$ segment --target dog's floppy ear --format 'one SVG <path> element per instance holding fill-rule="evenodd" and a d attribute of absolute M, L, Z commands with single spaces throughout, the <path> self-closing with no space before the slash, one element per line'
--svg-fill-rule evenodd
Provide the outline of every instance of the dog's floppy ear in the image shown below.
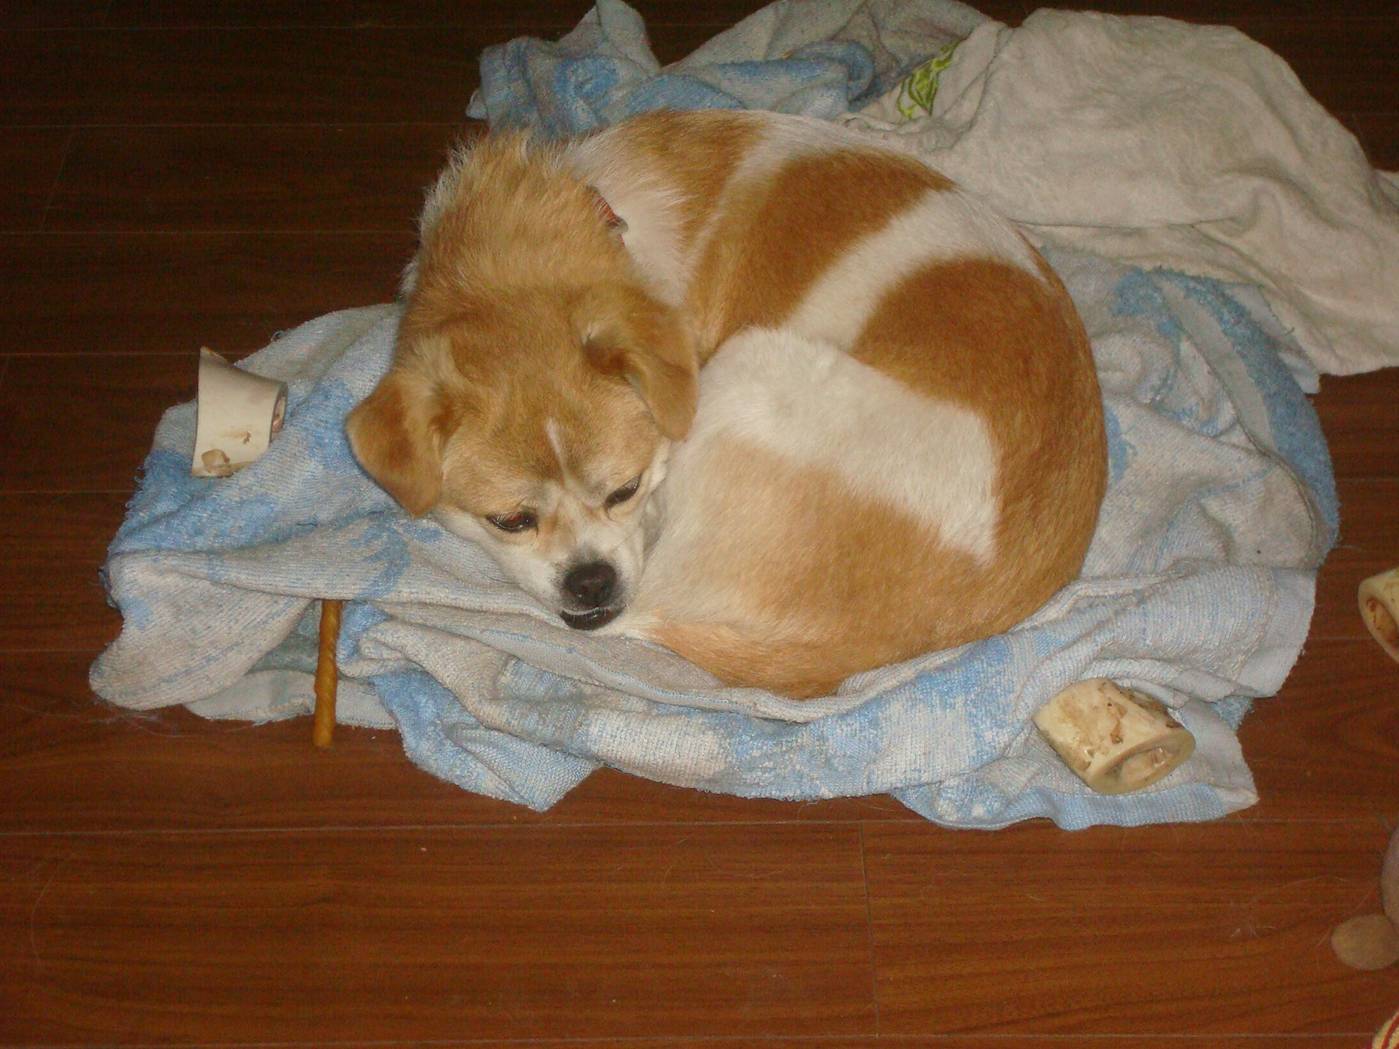
<path fill-rule="evenodd" d="M 677 441 L 687 436 L 696 411 L 698 362 L 693 342 L 676 312 L 638 289 L 622 286 L 592 289 L 581 298 L 575 315 L 588 361 L 601 373 L 625 378 L 635 389 L 665 437 Z"/>
<path fill-rule="evenodd" d="M 353 452 L 364 470 L 413 515 L 421 515 L 434 506 L 440 497 L 443 471 L 442 438 L 434 424 L 435 394 L 428 379 L 394 365 L 369 396 L 351 411 L 346 422 L 346 432 Z"/>

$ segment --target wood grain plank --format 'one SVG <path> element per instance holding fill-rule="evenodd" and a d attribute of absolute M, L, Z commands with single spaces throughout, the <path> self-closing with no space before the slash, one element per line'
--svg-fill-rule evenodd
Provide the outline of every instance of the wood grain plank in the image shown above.
<path fill-rule="evenodd" d="M 919 819 L 888 796 L 803 803 L 743 799 L 657 784 L 610 770 L 597 772 L 547 814 L 471 794 L 422 772 L 408 762 L 395 732 L 341 727 L 327 752 L 311 748 L 308 718 L 255 726 L 240 722 L 211 722 L 179 709 L 138 714 L 108 705 L 90 694 L 86 678 L 92 653 L 15 653 L 5 656 L 4 702 L 0 704 L 0 834 L 22 832 L 371 828 L 515 825 L 855 822 L 864 819 Z"/>
<path fill-rule="evenodd" d="M 881 1029 L 886 1035 L 958 1033 L 1076 1036 L 1096 1046 L 1098 1034 L 1274 1035 L 1317 1034 L 1367 1036 L 1393 1008 L 1395 987 L 1392 974 L 1353 972 L 1334 959 L 1326 938 L 1335 922 L 1376 907 L 1378 863 L 1389 831 L 1381 823 L 1269 824 L 1229 821 L 1211 825 L 1063 832 L 1040 822 L 993 834 L 943 832 L 915 825 L 883 824 L 865 828 Z"/>
<path fill-rule="evenodd" d="M 1033 1035 L 1021 1037 L 997 1035 L 993 1038 L 944 1036 L 924 1038 L 865 1038 L 819 1037 L 697 1038 L 608 1040 L 605 1049 L 877 1049 L 880 1045 L 908 1049 L 1055 1049 L 1063 1042 Z M 1074 1049 L 1256 1049 L 1259 1041 L 1256 1036 L 1177 1035 L 1147 1036 L 1098 1036 L 1085 1046 L 1073 1043 Z M 446 1049 L 575 1049 L 597 1044 L 566 1038 L 499 1041 L 462 1040 L 433 1043 Z M 1309 1035 L 1303 1044 L 1354 1048 L 1361 1044 L 1355 1035 Z M 424 1042 L 337 1043 L 336 1049 L 422 1049 Z"/>
<path fill-rule="evenodd" d="M 264 347 L 278 332 L 337 309 L 390 301 L 416 238 L 407 227 L 401 233 L 125 234 L 47 234 L 0 237 L 0 283 L 11 292 L 0 301 L 0 354 L 165 354 L 190 359 L 202 344 L 235 358 Z M 153 371 L 171 367 L 150 359 Z"/>
<path fill-rule="evenodd" d="M 84 106 L 79 96 L 65 92 L 63 86 L 70 77 L 76 76 L 74 46 L 86 34 L 75 31 L 31 31 L 0 27 L 0 56 L 3 60 L 6 79 L 4 92 L 0 92 L 0 124 L 53 125 L 71 124 L 82 115 Z"/>
<path fill-rule="evenodd" d="M 781 826 L 652 828 L 643 836 L 624 828 L 535 828 L 288 835 L 197 834 L 9 837 L 0 860 L 0 993 L 9 1040 L 99 1044 L 139 1037 L 142 1042 L 335 1044 L 339 1042 L 487 1038 L 868 1034 L 874 1030 L 859 832 L 853 827 Z"/>
<path fill-rule="evenodd" d="M 113 26 L 408 26 L 500 26 L 518 33 L 559 33 L 574 26 L 592 7 L 591 0 L 552 0 L 532 3 L 515 0 L 481 0 L 467 5 L 457 0 L 413 0 L 404 3 L 387 0 L 133 0 L 114 0 L 106 23 Z M 765 5 L 766 0 L 637 0 L 632 4 L 648 26 L 677 25 L 726 27 Z"/>
<path fill-rule="evenodd" d="M 1240 741 L 1260 795 L 1260 803 L 1243 815 L 1246 819 L 1277 820 L 1393 819 L 1399 808 L 1399 705 L 1390 700 L 1399 670 L 1372 641 L 1309 643 L 1278 696 L 1257 702 L 1240 729 Z"/>
<path fill-rule="evenodd" d="M 460 119 L 477 81 L 476 57 L 495 34 L 467 29 L 220 28 L 216 29 L 115 29 L 6 34 L 0 41 L 15 70 L 8 90 L 0 98 L 0 124 L 288 123 L 451 121 Z"/>
<path fill-rule="evenodd" d="M 1335 473 L 1340 478 L 1399 478 L 1399 459 L 1393 450 L 1399 446 L 1399 366 L 1354 376 L 1323 376 L 1321 390 L 1314 402 L 1330 449 Z"/>
<path fill-rule="evenodd" d="M 1386 112 L 1358 113 L 1349 112 L 1341 114 L 1342 122 L 1354 132 L 1365 149 L 1372 165 L 1381 170 L 1391 172 L 1399 170 L 1399 107 L 1392 111 Z"/>
<path fill-rule="evenodd" d="M 0 492 L 121 492 L 133 490 L 136 473 L 149 448 L 156 424 L 169 405 L 193 399 L 196 391 L 196 363 L 193 352 L 186 357 L 135 355 L 22 356 L 11 359 L 0 394 L 0 446 L 10 451 L 0 459 Z"/>
<path fill-rule="evenodd" d="M 288 126 L 91 128 L 77 132 L 68 169 L 54 192 L 46 229 L 58 231 L 242 231 L 369 231 L 405 233 L 414 229 L 425 188 L 433 181 L 464 124 L 409 124 L 314 127 L 306 128 Z"/>
<path fill-rule="evenodd" d="M 487 20 L 485 25 L 414 27 L 234 26 L 5 33 L 0 45 L 11 57 L 15 88 L 0 99 L 0 123 L 310 123 L 344 121 L 443 121 L 459 119 L 477 79 L 476 59 L 482 49 L 533 27 Z M 1207 20 L 1226 20 L 1287 58 L 1317 100 L 1334 111 L 1390 112 L 1399 29 L 1389 17 L 1274 17 L 1244 12 Z M 704 25 L 655 22 L 649 32 L 654 51 L 663 63 L 687 55 L 717 31 L 723 20 L 715 15 Z M 1016 9 L 997 12 L 1015 21 Z"/>
<path fill-rule="evenodd" d="M 110 0 L 6 0 L 5 4 L 0 4 L 0 29 L 22 29 L 33 30 L 80 27 L 94 27 L 104 24 Z"/>
<path fill-rule="evenodd" d="M 1341 508 L 1341 527 L 1339 543 L 1322 568 L 1318 576 L 1316 609 L 1309 637 L 1311 641 L 1331 639 L 1368 639 L 1369 635 L 1358 613 L 1356 592 L 1359 583 L 1369 576 L 1399 564 L 1399 478 L 1342 478 L 1337 482 Z"/>
<path fill-rule="evenodd" d="M 72 134 L 70 128 L 17 128 L 0 136 L 0 231 L 39 229 L 43 224 L 45 208 L 62 168 Z"/>
<path fill-rule="evenodd" d="M 0 593 L 0 653 L 37 649 L 94 652 L 117 635 L 120 616 L 107 605 L 98 575 L 108 545 L 124 514 L 125 496 L 120 494 L 18 495 L 0 494 Z"/>
<path fill-rule="evenodd" d="M 1394 19 L 1392 10 L 1371 17 L 1334 19 L 1329 13 L 1315 13 L 1305 17 L 1277 19 L 1265 14 L 1230 17 L 1229 23 L 1283 57 L 1315 99 L 1332 112 L 1392 112 L 1395 108 L 1394 82 L 1399 75 L 1399 63 L 1395 50 L 1399 43 L 1399 20 Z M 1315 46 L 1322 39 L 1329 41 L 1325 47 Z"/>
<path fill-rule="evenodd" d="M 480 0 L 467 6 L 458 0 L 343 0 L 113 0 L 106 24 L 114 26 L 199 26 L 260 25 L 305 26 L 502 25 L 521 32 L 572 27 L 591 7 L 589 0 L 534 0 Z M 1118 14 L 1163 15 L 1196 22 L 1227 21 L 1232 18 L 1265 16 L 1274 19 L 1313 16 L 1317 7 L 1310 0 L 1100 0 L 1092 8 Z M 636 0 L 631 4 L 649 25 L 676 24 L 728 26 L 764 6 L 766 0 Z M 983 0 L 973 6 L 987 15 L 1015 25 L 1036 7 L 1082 8 L 1081 0 L 1051 0 L 1047 4 L 1022 0 Z M 1386 0 L 1331 0 L 1326 9 L 1333 18 L 1376 17 L 1390 13 Z"/>

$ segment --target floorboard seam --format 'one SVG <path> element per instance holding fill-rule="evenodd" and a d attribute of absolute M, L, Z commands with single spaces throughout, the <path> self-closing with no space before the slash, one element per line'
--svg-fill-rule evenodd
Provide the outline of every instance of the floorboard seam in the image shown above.
<path fill-rule="evenodd" d="M 867 841 L 865 831 L 866 820 L 861 820 L 858 825 L 860 854 L 865 897 L 867 944 L 867 955 L 870 973 L 870 993 L 874 1011 L 874 1036 L 877 1040 L 882 1037 L 878 988 L 878 978 L 874 937 L 871 892 L 868 869 Z"/>
<path fill-rule="evenodd" d="M 35 232 L 44 232 L 60 186 L 73 152 L 77 135 L 76 129 L 70 126 L 64 145 L 62 156 L 45 201 L 39 213 L 39 229 Z"/>

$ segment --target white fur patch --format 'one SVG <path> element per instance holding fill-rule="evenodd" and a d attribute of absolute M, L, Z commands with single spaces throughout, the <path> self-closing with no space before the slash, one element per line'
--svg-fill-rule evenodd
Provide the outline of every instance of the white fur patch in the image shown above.
<path fill-rule="evenodd" d="M 561 474 L 566 481 L 570 481 L 566 454 L 563 444 L 562 434 L 557 421 L 549 417 L 545 422 L 544 428 L 547 441 L 552 452 L 553 452 Z"/>
<path fill-rule="evenodd" d="M 935 527 L 943 543 L 987 563 L 994 555 L 998 514 L 996 450 L 987 421 L 978 412 L 952 402 L 926 397 L 831 346 L 784 331 L 751 329 L 729 340 L 701 374 L 700 410 L 692 433 L 678 452 L 672 486 L 702 483 L 703 446 L 721 436 L 752 442 L 796 464 L 835 472 L 859 491 Z M 674 493 L 678 511 L 683 514 L 684 490 Z M 840 507 L 831 507 L 832 516 L 839 518 Z"/>
<path fill-rule="evenodd" d="M 847 349 L 852 346 L 883 298 L 908 277 L 934 262 L 961 259 L 995 259 L 1039 275 L 1034 251 L 1022 237 L 1003 220 L 956 190 L 931 190 L 878 231 L 863 238 L 828 268 L 809 290 L 784 327 L 813 339 L 825 340 Z"/>
<path fill-rule="evenodd" d="M 624 224 L 623 242 L 636 265 L 636 273 L 649 290 L 668 305 L 680 305 L 685 292 L 686 264 L 682 256 L 677 192 L 661 184 L 654 171 L 624 160 L 627 151 L 615 148 L 614 136 L 627 134 L 623 125 L 570 145 L 566 154 L 566 162 L 576 175 L 592 185 Z"/>

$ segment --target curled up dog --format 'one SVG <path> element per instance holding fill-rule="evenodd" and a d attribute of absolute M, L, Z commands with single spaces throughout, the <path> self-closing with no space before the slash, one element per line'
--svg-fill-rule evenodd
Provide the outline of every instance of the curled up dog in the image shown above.
<path fill-rule="evenodd" d="M 559 624 L 647 638 L 677 651 L 731 685 L 757 686 L 799 698 L 827 694 L 853 673 L 1009 630 L 1077 575 L 1093 533 L 1107 473 L 1101 402 L 1087 339 L 1067 293 L 1043 259 L 1014 228 L 926 165 L 821 122 L 766 113 L 653 113 L 559 146 L 515 135 L 490 135 L 457 152 L 431 192 L 422 217 L 420 246 L 404 280 L 405 306 L 392 368 L 346 424 L 363 468 L 405 507 L 479 543 Z"/>

